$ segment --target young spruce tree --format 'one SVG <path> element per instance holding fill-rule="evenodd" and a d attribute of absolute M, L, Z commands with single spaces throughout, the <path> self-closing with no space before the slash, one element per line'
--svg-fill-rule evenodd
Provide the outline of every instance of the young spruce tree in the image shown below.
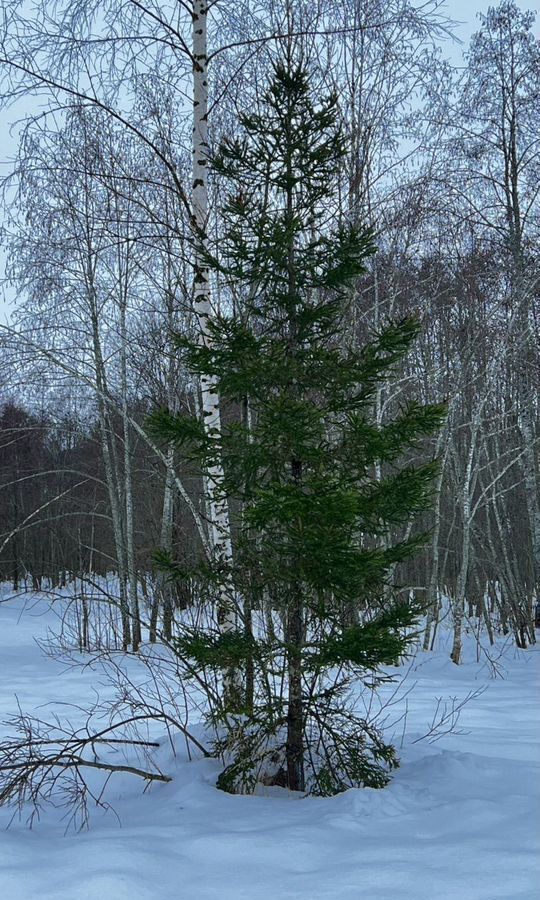
<path fill-rule="evenodd" d="M 218 782 L 226 790 L 251 790 L 258 780 L 325 795 L 356 785 L 384 786 L 397 757 L 374 726 L 355 712 L 354 690 L 374 688 L 385 677 L 380 667 L 393 663 L 407 648 L 406 630 L 418 617 L 418 609 L 394 598 L 387 584 L 389 571 L 417 550 L 420 538 L 391 543 L 387 535 L 428 503 L 437 464 L 399 465 L 404 453 L 441 424 L 445 409 L 411 402 L 383 427 L 377 426 L 372 413 L 376 386 L 390 377 L 414 341 L 419 326 L 411 319 L 390 324 L 359 351 L 348 349 L 342 332 L 347 299 L 374 248 L 371 232 L 334 216 L 344 142 L 336 124 L 336 98 L 314 102 L 305 68 L 276 65 L 270 87 L 254 113 L 240 117 L 243 137 L 223 142 L 212 168 L 228 187 L 220 245 L 207 262 L 237 312 L 221 314 L 208 323 L 209 338 L 204 345 L 179 337 L 178 347 L 192 373 L 215 376 L 223 405 L 230 411 L 218 434 L 194 419 L 159 412 L 153 419 L 154 430 L 207 472 L 219 457 L 225 474 L 222 487 L 231 505 L 234 541 L 233 563 L 218 558 L 187 571 L 162 558 L 176 577 L 195 577 L 206 598 L 222 597 L 225 584 L 238 614 L 238 632 L 222 634 L 207 627 L 184 628 L 177 642 L 178 653 L 192 671 L 222 673 L 234 667 L 242 672 L 243 696 L 227 696 L 218 711 L 218 749 L 227 765 Z M 383 464 L 383 479 L 374 478 L 377 464 Z"/>

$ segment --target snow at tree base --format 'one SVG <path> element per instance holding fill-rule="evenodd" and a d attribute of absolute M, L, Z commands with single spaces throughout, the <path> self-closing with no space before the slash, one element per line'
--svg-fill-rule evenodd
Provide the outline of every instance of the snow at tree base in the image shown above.
<path fill-rule="evenodd" d="M 433 654 L 419 653 L 405 668 L 408 675 L 384 715 L 403 764 L 385 790 L 353 789 L 332 798 L 300 798 L 280 788 L 263 788 L 257 796 L 232 796 L 214 787 L 220 767 L 214 760 L 186 760 L 185 745 L 177 744 L 175 756 L 164 732 L 158 733 L 160 768 L 174 779 L 168 784 L 154 784 L 143 794 L 140 780 L 116 774 L 109 782 L 104 796 L 115 812 L 90 809 L 90 829 L 65 835 L 64 811 L 47 808 L 31 830 L 16 815 L 0 839 L 0 895 L 7 900 L 264 900 L 461 900 L 537 900 L 540 881 L 540 653 L 536 646 L 521 652 L 503 638 L 489 652 L 499 676 L 483 651 L 477 663 L 475 637 L 466 636 L 464 665 L 457 667 L 449 660 L 450 631 L 442 630 Z M 52 714 L 51 701 L 90 705 L 100 669 L 75 670 L 44 655 L 33 638 L 45 638 L 48 628 L 58 631 L 61 600 L 52 607 L 44 595 L 27 595 L 0 605 L 0 714 L 3 719 L 15 711 L 15 694 L 21 706 L 45 719 Z M 441 710 L 472 695 L 451 732 L 421 739 Z M 381 699 L 393 696 L 395 686 L 379 688 Z M 4 809 L 0 822 L 5 827 L 14 814 Z M 132 657 L 125 663 L 135 677 L 138 664 Z M 4 586 L 2 600 L 13 594 Z"/>

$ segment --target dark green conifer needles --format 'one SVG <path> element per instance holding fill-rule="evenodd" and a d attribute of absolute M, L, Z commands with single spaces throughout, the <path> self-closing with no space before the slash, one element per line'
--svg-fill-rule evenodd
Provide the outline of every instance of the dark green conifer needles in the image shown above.
<path fill-rule="evenodd" d="M 209 338 L 204 345 L 182 337 L 177 343 L 191 373 L 213 376 L 230 414 L 220 433 L 191 418 L 159 413 L 154 417 L 154 431 L 176 444 L 206 472 L 219 459 L 225 475 L 219 488 L 229 498 L 233 524 L 233 564 L 218 558 L 196 568 L 198 583 L 206 585 L 205 597 L 220 584 L 233 585 L 229 600 L 238 607 L 238 632 L 225 634 L 187 627 L 177 645 L 179 655 L 201 670 L 235 667 L 242 672 L 245 691 L 220 706 L 220 751 L 227 762 L 219 784 L 229 790 L 252 789 L 258 780 L 325 794 L 361 784 L 384 786 L 396 757 L 374 726 L 355 713 L 353 691 L 384 678 L 379 667 L 394 662 L 407 648 L 406 630 L 419 614 L 409 603 L 395 602 L 387 584 L 389 569 L 416 552 L 422 537 L 393 542 L 388 535 L 429 503 L 436 463 L 400 466 L 400 458 L 441 425 L 445 409 L 411 402 L 382 427 L 373 418 L 373 398 L 378 385 L 391 378 L 416 337 L 419 325 L 412 319 L 392 323 L 359 350 L 349 350 L 343 334 L 345 311 L 374 246 L 371 232 L 336 215 L 336 194 L 345 144 L 336 123 L 336 98 L 314 102 L 305 69 L 277 65 L 268 91 L 255 112 L 241 118 L 243 137 L 224 142 L 213 162 L 214 173 L 227 186 L 228 198 L 222 210 L 223 234 L 208 264 L 235 313 L 225 312 L 208 322 Z M 374 477 L 378 463 L 383 477 Z"/>

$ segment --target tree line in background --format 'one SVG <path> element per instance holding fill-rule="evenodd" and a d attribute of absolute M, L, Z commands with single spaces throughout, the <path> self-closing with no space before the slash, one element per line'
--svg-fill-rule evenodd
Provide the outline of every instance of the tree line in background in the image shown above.
<path fill-rule="evenodd" d="M 377 249 L 348 292 L 342 330 L 342 352 L 360 350 L 389 323 L 414 314 L 421 322 L 420 336 L 396 374 L 376 387 L 373 418 L 383 428 L 415 397 L 423 403 L 447 403 L 448 416 L 435 435 L 417 448 L 416 463 L 440 457 L 434 508 L 418 519 L 388 525 L 387 544 L 429 531 L 423 551 L 393 568 L 394 584 L 408 588 L 427 610 L 423 643 L 429 650 L 448 597 L 454 629 L 453 660 L 460 662 L 463 629 L 470 618 L 493 640 L 495 627 L 514 634 L 520 647 L 534 641 L 533 605 L 540 576 L 540 504 L 538 479 L 540 88 L 540 52 L 533 30 L 534 17 L 507 0 L 487 12 L 469 46 L 464 70 L 453 70 L 440 48 L 452 28 L 435 2 L 417 7 L 399 0 L 237 3 L 79 3 L 68 0 L 51 20 L 45 3 L 35 20 L 25 20 L 17 4 L 7 3 L 1 42 L 5 101 L 38 94 L 48 105 L 22 123 L 15 170 L 3 183 L 8 214 L 3 231 L 9 279 L 18 300 L 1 342 L 2 406 L 0 421 L 0 576 L 16 588 L 58 585 L 73 577 L 118 575 L 119 642 L 137 649 L 145 621 L 152 637 L 173 637 L 175 616 L 201 596 L 202 582 L 191 571 L 210 552 L 225 560 L 235 552 L 235 511 L 220 495 L 220 461 L 202 473 L 173 440 L 161 441 L 147 425 L 156 407 L 202 419 L 210 431 L 250 418 L 249 404 L 220 398 L 215 375 L 193 375 L 176 349 L 177 335 L 209 341 L 213 319 L 223 314 L 242 324 L 251 315 L 253 285 L 225 280 L 207 261 L 219 251 L 227 227 L 221 212 L 229 190 L 219 172 L 207 166 L 224 140 L 241 147 L 238 116 L 258 108 L 271 66 L 292 45 L 319 97 L 334 92 L 344 141 L 328 218 L 374 229 Z M 172 581 L 155 563 L 156 548 L 192 575 Z M 248 226 L 253 185 L 248 172 L 236 198 Z M 374 479 L 384 479 L 384 468 L 374 460 Z"/>

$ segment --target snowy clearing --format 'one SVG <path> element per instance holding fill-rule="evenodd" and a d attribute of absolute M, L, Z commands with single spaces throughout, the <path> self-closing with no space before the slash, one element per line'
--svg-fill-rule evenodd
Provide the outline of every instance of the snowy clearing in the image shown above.
<path fill-rule="evenodd" d="M 470 661 L 458 669 L 448 660 L 444 633 L 437 653 L 417 655 L 398 699 L 387 712 L 403 764 L 386 790 L 352 790 L 331 799 L 297 799 L 279 788 L 269 789 L 267 796 L 244 797 L 227 795 L 213 787 L 220 766 L 211 760 L 187 761 L 180 743 L 176 759 L 166 738 L 160 749 L 160 766 L 174 778 L 172 784 L 153 784 L 145 794 L 139 778 L 113 775 L 106 794 L 117 815 L 91 809 L 90 830 L 66 834 L 61 812 L 47 808 L 31 830 L 16 817 L 2 834 L 0 854 L 0 896 L 9 900 L 252 900 L 490 900 L 536 900 L 540 874 L 540 712 L 539 707 L 540 651 L 517 651 L 508 644 L 498 662 L 502 677 L 494 678 L 486 662 L 476 662 L 471 644 Z M 89 704 L 100 675 L 94 671 L 73 669 L 44 656 L 34 641 L 58 620 L 45 599 L 29 595 L 0 605 L 0 718 L 16 712 L 17 699 L 23 711 L 32 711 L 49 702 Z M 451 705 L 472 693 L 476 694 L 464 707 L 454 731 L 443 735 L 435 742 L 415 740 L 428 730 L 439 699 Z M 1 810 L 0 823 L 3 828 L 11 821 L 13 811 Z"/>

